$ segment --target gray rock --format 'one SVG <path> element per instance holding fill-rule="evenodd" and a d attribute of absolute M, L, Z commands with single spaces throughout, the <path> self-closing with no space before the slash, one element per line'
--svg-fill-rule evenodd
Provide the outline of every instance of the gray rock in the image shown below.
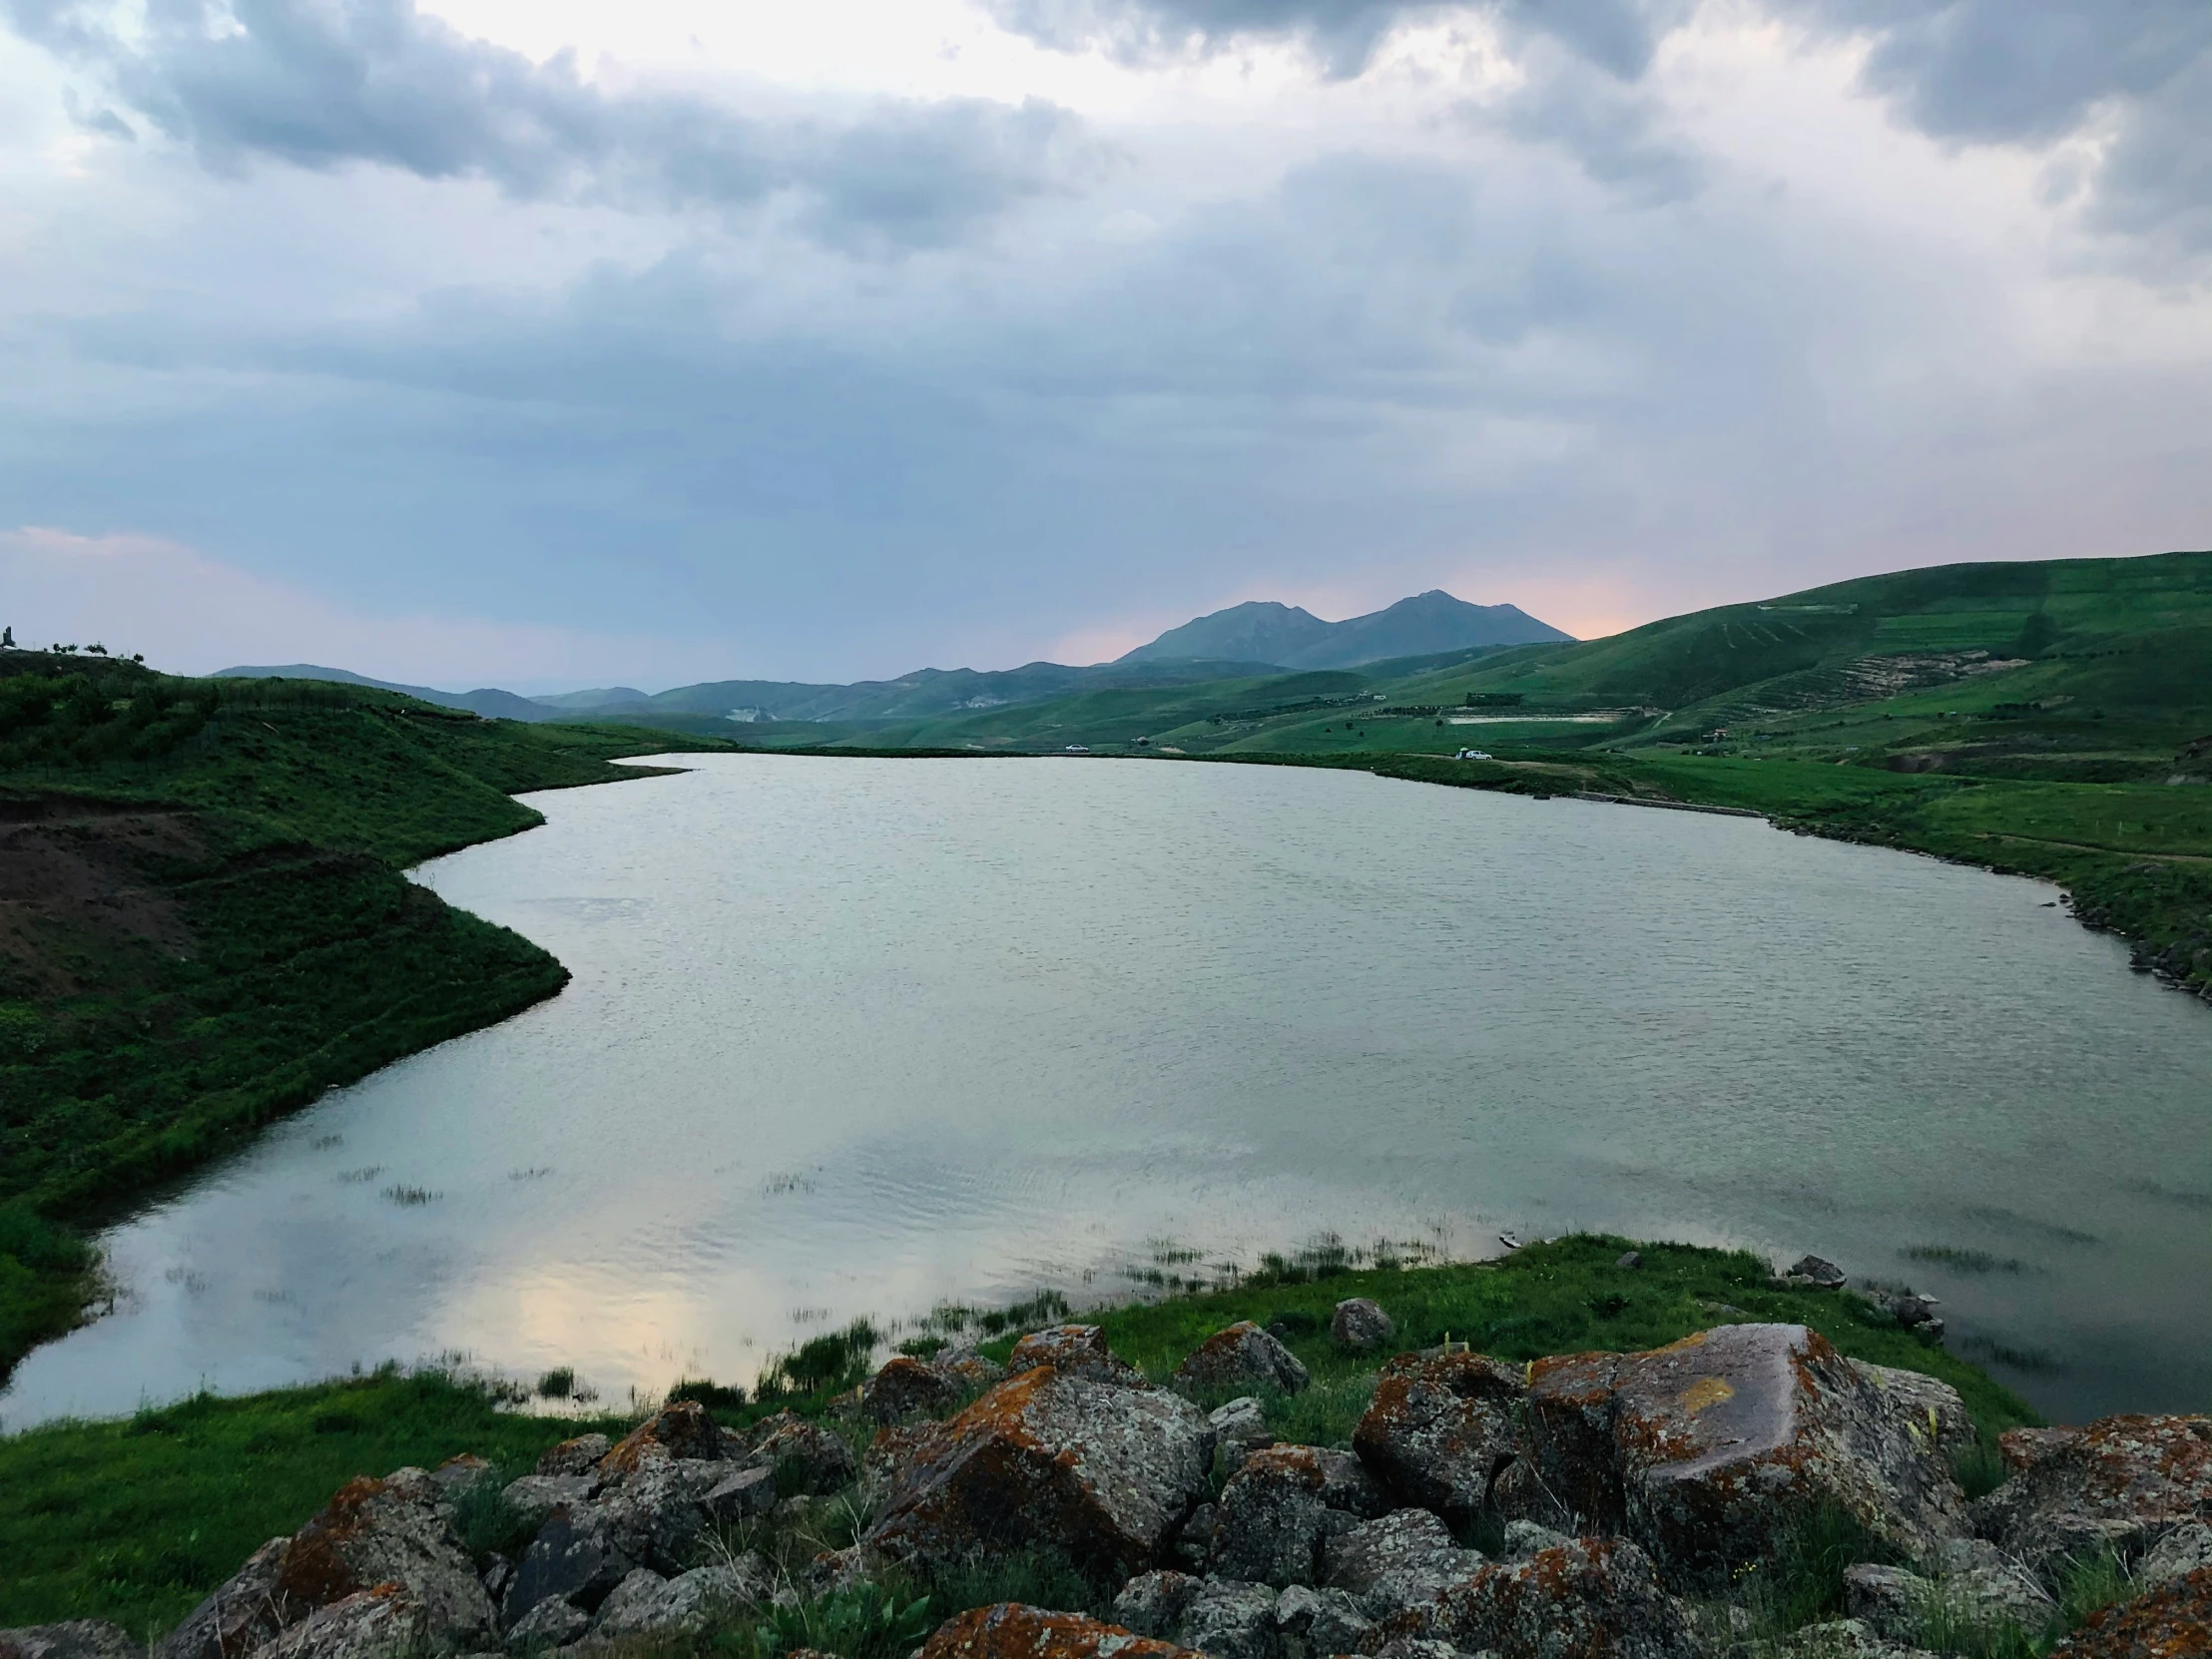
<path fill-rule="evenodd" d="M 209 1595 L 161 1641 L 156 1650 L 157 1659 L 236 1659 L 274 1636 L 289 1620 L 277 1597 L 276 1578 L 290 1538 L 278 1536 L 262 1546 L 228 1581 Z"/>
<path fill-rule="evenodd" d="M 1274 1336 L 1249 1319 L 1214 1335 L 1184 1361 L 1175 1374 L 1176 1385 L 1191 1389 L 1264 1388 L 1288 1394 L 1300 1392 L 1311 1383 L 1307 1368 Z"/>
<path fill-rule="evenodd" d="M 692 1400 L 681 1400 L 666 1405 L 612 1446 L 596 1466 L 599 1473 L 609 1480 L 630 1474 L 651 1463 L 672 1460 L 726 1461 L 722 1431 L 704 1405 Z"/>
<path fill-rule="evenodd" d="M 1849 1363 L 1862 1378 L 1874 1384 L 1896 1415 L 1913 1433 L 1933 1437 L 1933 1444 L 1948 1456 L 1974 1446 L 1977 1436 L 1971 1416 L 1955 1388 L 1926 1374 L 1854 1360 Z"/>
<path fill-rule="evenodd" d="M 1208 1422 L 1215 1432 L 1220 1450 L 1234 1461 L 1240 1461 L 1251 1449 L 1275 1443 L 1275 1436 L 1267 1423 L 1262 1402 L 1256 1397 L 1247 1395 L 1232 1399 L 1209 1413 Z"/>
<path fill-rule="evenodd" d="M 1373 1659 L 1467 1659 L 1447 1641 L 1397 1635 L 1372 1648 Z"/>
<path fill-rule="evenodd" d="M 1671 1588 L 1719 1592 L 1749 1563 L 1779 1559 L 1791 1534 L 1816 1507 L 1834 1503 L 1903 1557 L 1925 1558 L 1936 1539 L 1962 1531 L 1961 1496 L 1935 1438 L 1901 1416 L 1889 1393 L 1860 1373 L 1817 1333 L 1797 1325 L 1748 1324 L 1721 1327 L 1646 1354 L 1568 1356 L 1534 1362 L 1527 1401 L 1533 1460 L 1545 1486 L 1591 1527 L 1628 1536 L 1652 1557 Z"/>
<path fill-rule="evenodd" d="M 122 1628 L 105 1620 L 74 1620 L 35 1626 L 0 1630 L 0 1659 L 137 1659 L 143 1649 Z"/>
<path fill-rule="evenodd" d="M 1101 1328 L 1070 1324 L 1028 1333 L 1018 1341 L 1004 1370 L 1008 1379 L 1047 1365 L 1061 1374 L 1111 1385 L 1141 1388 L 1151 1385 L 1141 1371 L 1109 1352 Z"/>
<path fill-rule="evenodd" d="M 534 1470 L 539 1475 L 578 1475 L 592 1472 L 612 1448 L 607 1434 L 593 1432 L 562 1441 L 542 1454 Z"/>
<path fill-rule="evenodd" d="M 2128 1415 L 2102 1418 L 2085 1428 L 2015 1429 L 2000 1435 L 2000 1450 L 2014 1471 L 2006 1482 L 1970 1506 L 1971 1528 L 2050 1582 L 2069 1556 L 2085 1556 L 2106 1548 L 2132 1555 L 2181 1522 L 2212 1518 L 2212 1417 L 2201 1415 Z"/>
<path fill-rule="evenodd" d="M 1847 1619 L 1806 1626 L 1782 1638 L 1775 1646 L 1790 1659 L 1935 1659 L 1924 1650 L 1885 1639 L 1862 1621 Z"/>
<path fill-rule="evenodd" d="M 1504 1529 L 1504 1558 L 1510 1560 L 1524 1560 L 1542 1550 L 1561 1546 L 1572 1541 L 1567 1535 L 1528 1520 L 1516 1519 L 1506 1523 Z"/>
<path fill-rule="evenodd" d="M 1394 1323 L 1378 1304 L 1368 1298 L 1351 1298 L 1338 1303 L 1333 1311 L 1330 1328 L 1332 1341 L 1340 1349 L 1355 1352 L 1377 1352 L 1387 1346 L 1395 1336 Z"/>
<path fill-rule="evenodd" d="M 1787 1270 L 1786 1277 L 1806 1281 L 1817 1286 L 1832 1288 L 1842 1286 L 1847 1280 L 1845 1273 L 1835 1264 L 1813 1255 L 1806 1255 Z"/>
<path fill-rule="evenodd" d="M 729 1462 L 679 1458 L 646 1460 L 633 1472 L 610 1485 L 591 1508 L 601 1517 L 617 1550 L 632 1561 L 669 1573 L 681 1571 L 697 1554 L 702 1539 L 713 1520 L 707 1500 L 738 1471 Z"/>
<path fill-rule="evenodd" d="M 405 1591 L 389 1583 L 324 1604 L 255 1650 L 251 1659 L 391 1659 L 395 1655 L 419 1652 L 436 1642 L 436 1621 L 430 1610 Z"/>
<path fill-rule="evenodd" d="M 848 1442 L 834 1431 L 786 1410 L 755 1426 L 750 1435 L 752 1461 L 779 1469 L 781 1478 L 795 1483 L 798 1492 L 808 1495 L 828 1495 L 852 1483 L 860 1473 L 859 1460 Z"/>
<path fill-rule="evenodd" d="M 1388 1511 L 1388 1496 L 1358 1458 L 1348 1453 L 1304 1445 L 1277 1445 L 1253 1452 L 1222 1490 L 1214 1534 L 1213 1565 L 1226 1578 L 1264 1582 L 1280 1587 L 1316 1581 L 1324 1540 Z"/>
<path fill-rule="evenodd" d="M 601 1483 L 595 1474 L 546 1475 L 533 1474 L 519 1477 L 504 1488 L 503 1499 L 534 1528 L 541 1525 L 555 1509 L 585 1502 L 598 1493 Z"/>
<path fill-rule="evenodd" d="M 2183 1523 L 2169 1531 L 2150 1548 L 2134 1569 L 2135 1581 L 2145 1591 L 2154 1590 L 2175 1582 L 2188 1573 L 2212 1565 L 2212 1527 L 2201 1520 Z"/>
<path fill-rule="evenodd" d="M 1632 1271 L 1640 1269 L 1643 1265 L 1643 1259 L 1638 1251 L 1629 1250 L 1617 1259 L 1615 1265 L 1617 1269 Z"/>
<path fill-rule="evenodd" d="M 1195 1649 L 1219 1659 L 1281 1659 L 1282 1649 L 1275 1618 L 1277 1591 L 1268 1585 L 1221 1578 L 1205 1579 L 1172 1638 L 1182 1647 Z"/>
<path fill-rule="evenodd" d="M 587 1508 L 557 1511 L 547 1520 L 520 1561 L 502 1602 L 502 1622 L 511 1630 L 545 1599 L 562 1598 L 588 1612 L 595 1610 L 611 1590 L 639 1564 L 615 1546 L 604 1517 Z"/>
<path fill-rule="evenodd" d="M 1171 1641 L 1203 1586 L 1201 1578 L 1179 1571 L 1161 1570 L 1137 1575 L 1126 1582 L 1112 1603 L 1111 1622 L 1142 1636 Z"/>
<path fill-rule="evenodd" d="M 1419 1509 L 1402 1509 L 1365 1523 L 1327 1541 L 1323 1548 L 1322 1583 L 1357 1596 L 1370 1618 L 1383 1618 L 1425 1601 L 1451 1584 L 1462 1581 L 1484 1564 L 1480 1553 L 1458 1547 L 1448 1529 L 1432 1512 Z"/>
<path fill-rule="evenodd" d="M 777 1480 L 774 1468 L 755 1466 L 726 1476 L 707 1491 L 700 1501 L 715 1521 L 732 1524 L 763 1519 L 774 1509 L 778 1500 Z"/>
<path fill-rule="evenodd" d="M 862 1541 L 872 1552 L 931 1566 L 972 1556 L 1051 1548 L 1097 1576 L 1123 1577 L 1150 1567 L 1203 1495 L 1214 1449 L 1214 1434 L 1197 1406 L 1171 1392 L 1096 1382 L 1049 1366 L 1011 1376 L 946 1424 L 904 1469 Z"/>
<path fill-rule="evenodd" d="M 493 1552 L 479 1575 L 488 1595 L 496 1606 L 503 1596 L 506 1588 L 512 1581 L 514 1573 L 514 1563 L 507 1557 Z"/>
<path fill-rule="evenodd" d="M 592 1626 L 595 1636 L 608 1637 L 701 1632 L 718 1618 L 761 1602 L 773 1587 L 773 1577 L 765 1561 L 754 1555 L 739 1564 L 718 1564 L 698 1567 L 669 1579 L 641 1568 L 626 1577 L 608 1596 Z"/>
<path fill-rule="evenodd" d="M 289 1619 L 387 1584 L 399 1584 L 425 1619 L 435 1641 L 456 1645 L 491 1639 L 495 1631 L 494 1609 L 471 1558 L 439 1507 L 440 1489 L 423 1470 L 403 1467 L 381 1480 L 358 1479 L 347 1484 L 286 1545 L 276 1573 L 275 1597 Z M 352 1617 L 398 1620 L 410 1627 L 416 1613 L 360 1608 Z M 329 1640 L 349 1639 L 335 1626 Z"/>
<path fill-rule="evenodd" d="M 1848 1568 L 1845 1577 L 1845 1612 L 1883 1639 L 1911 1645 L 1933 1617 L 1940 1616 L 1952 1626 L 1989 1630 L 2008 1625 L 2031 1637 L 2041 1636 L 2058 1612 L 2050 1595 L 2025 1570 L 2010 1565 L 1976 1568 L 1935 1580 L 1891 1565 L 1861 1564 Z"/>
<path fill-rule="evenodd" d="M 556 1597 L 542 1601 L 506 1632 L 504 1644 L 511 1653 L 538 1652 L 568 1646 L 582 1639 L 591 1627 L 591 1616 L 566 1600 Z"/>
<path fill-rule="evenodd" d="M 858 1402 L 862 1415 L 879 1424 L 891 1424 L 916 1416 L 939 1416 L 956 1406 L 966 1386 L 952 1374 L 914 1357 L 899 1355 L 893 1357 L 860 1385 Z"/>
<path fill-rule="evenodd" d="M 1373 1401 L 1354 1433 L 1354 1450 L 1400 1503 L 1430 1509 L 1452 1520 L 1470 1520 L 1483 1509 L 1502 1470 L 1510 1468 L 1521 1450 L 1515 1421 L 1526 1390 L 1524 1367 L 1468 1352 L 1432 1356 L 1400 1356 L 1383 1366 Z"/>
<path fill-rule="evenodd" d="M 1383 1640 L 1399 1637 L 1446 1641 L 1460 1651 L 1492 1650 L 1503 1659 L 1535 1659 L 1572 1654 L 1577 1659 L 1699 1659 L 1699 1644 L 1681 1605 L 1663 1591 L 1649 1558 L 1626 1540 L 1589 1538 L 1540 1553 L 1521 1563 L 1487 1565 L 1425 1603 L 1393 1616 L 1377 1627 Z"/>
<path fill-rule="evenodd" d="M 1184 1571 L 1203 1575 L 1211 1566 L 1213 1541 L 1218 1518 L 1218 1505 L 1202 1502 L 1170 1539 L 1164 1558 Z"/>
<path fill-rule="evenodd" d="M 1918 1631 L 1936 1596 L 1936 1583 L 1904 1568 L 1863 1562 L 1846 1569 L 1844 1591 L 1846 1613 L 1885 1639 L 1895 1640 Z"/>
<path fill-rule="evenodd" d="M 1325 1659 L 1329 1655 L 1357 1653 L 1373 1629 L 1373 1622 L 1357 1598 L 1342 1589 L 1316 1589 L 1299 1584 L 1285 1588 L 1277 1599 L 1275 1615 L 1279 1641 L 1285 1659 Z"/>

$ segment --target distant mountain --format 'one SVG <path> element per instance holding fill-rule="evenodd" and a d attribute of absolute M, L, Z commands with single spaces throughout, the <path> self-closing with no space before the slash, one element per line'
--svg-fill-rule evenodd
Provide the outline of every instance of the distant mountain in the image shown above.
<path fill-rule="evenodd" d="M 1119 661 L 1162 663 L 1200 657 L 1233 658 L 1297 669 L 1343 669 L 1385 660 L 1477 647 L 1572 641 L 1572 637 L 1507 604 L 1485 606 L 1466 603 L 1440 590 L 1431 590 L 1373 613 L 1331 624 L 1302 609 L 1273 602 L 1248 602 L 1191 621 L 1124 655 Z"/>
<path fill-rule="evenodd" d="M 240 666 L 218 671 L 214 678 L 277 678 L 313 680 L 363 686 L 401 693 L 435 705 L 469 711 L 484 717 L 535 722 L 561 719 L 561 712 L 528 698 L 494 688 L 482 688 L 466 693 L 450 693 L 429 688 L 375 680 L 349 671 L 307 664 L 275 666 Z"/>
<path fill-rule="evenodd" d="M 532 697 L 530 701 L 559 711 L 579 711 L 647 701 L 650 695 L 633 688 L 617 687 L 584 690 Z"/>

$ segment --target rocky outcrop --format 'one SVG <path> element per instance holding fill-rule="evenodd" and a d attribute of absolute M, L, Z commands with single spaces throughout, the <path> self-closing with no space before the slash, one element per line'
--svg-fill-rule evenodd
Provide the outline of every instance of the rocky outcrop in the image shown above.
<path fill-rule="evenodd" d="M 209 1595 L 160 1642 L 155 1659 L 238 1659 L 274 1636 L 286 1621 L 286 1611 L 276 1597 L 276 1578 L 291 1539 L 279 1536 L 263 1545 L 230 1579 Z"/>
<path fill-rule="evenodd" d="M 1819 1504 L 1832 1501 L 1886 1545 L 1913 1559 L 1928 1555 L 1938 1538 L 1960 1530 L 1960 1495 L 1932 1436 L 1902 1418 L 1886 1395 L 1817 1334 L 1800 1325 L 1724 1326 L 1651 1353 L 1581 1355 L 1536 1362 L 1526 1399 L 1535 1465 L 1544 1482 L 1590 1530 L 1622 1534 L 1639 1543 L 1675 1588 L 1725 1589 L 1740 1566 L 1779 1558 L 1787 1534 Z"/>
<path fill-rule="evenodd" d="M 1212 1553 L 1212 1567 L 1225 1577 L 1283 1586 L 1316 1583 L 1324 1541 L 1388 1511 L 1389 1499 L 1378 1481 L 1353 1454 L 1305 1445 L 1276 1445 L 1254 1451 L 1226 1484 L 1218 1501 Z"/>
<path fill-rule="evenodd" d="M 942 1624 L 916 1652 L 915 1659 L 1199 1659 L 1188 1650 L 1077 1614 L 1055 1612 L 1015 1603 L 1002 1603 L 961 1613 Z"/>
<path fill-rule="evenodd" d="M 2203 1659 L 2212 1654 L 2212 1567 L 2198 1569 L 2148 1594 L 2103 1610 L 2051 1651 L 2047 1659 Z"/>
<path fill-rule="evenodd" d="M 1063 1375 L 1101 1383 L 1140 1388 L 1150 1386 L 1142 1371 L 1109 1352 L 1102 1329 L 1084 1325 L 1065 1325 L 1027 1334 L 1016 1343 L 1004 1371 L 1009 1379 L 1047 1365 Z"/>
<path fill-rule="evenodd" d="M 403 1468 L 381 1480 L 362 1478 L 349 1483 L 287 1543 L 276 1573 L 274 1598 L 286 1612 L 285 1622 L 386 1584 L 401 1586 L 417 1607 L 433 1639 L 462 1645 L 492 1634 L 495 1612 L 471 1559 L 437 1505 L 439 1489 L 421 1469 Z M 412 1620 L 415 1615 L 386 1608 L 375 1617 Z M 370 1610 L 356 1609 L 357 1618 L 369 1618 Z"/>
<path fill-rule="evenodd" d="M 1933 1615 L 1941 1614 L 1952 1626 L 1988 1630 L 2007 1625 L 2030 1637 L 2040 1636 L 2057 1616 L 2057 1606 L 2047 1591 L 2023 1569 L 2009 1564 L 1978 1567 L 1936 1579 L 1885 1564 L 1859 1564 L 1848 1569 L 1845 1576 L 1845 1611 L 1884 1639 L 1911 1644 Z"/>
<path fill-rule="evenodd" d="M 1175 1638 L 1180 1645 L 1206 1653 L 1216 1659 L 1281 1659 L 1276 1621 L 1277 1590 L 1265 1584 L 1220 1577 L 1205 1578 L 1178 1625 Z"/>
<path fill-rule="evenodd" d="M 2010 1431 L 2000 1437 L 2000 1450 L 2014 1471 L 2009 1479 L 1970 1508 L 1973 1530 L 2048 1578 L 2068 1556 L 2084 1556 L 2105 1548 L 2132 1555 L 2165 1533 L 2189 1521 L 2212 1520 L 2212 1417 L 2201 1415 L 2130 1415 L 2102 1418 L 2086 1427 Z"/>
<path fill-rule="evenodd" d="M 536 1474 L 543 1476 L 580 1475 L 592 1473 L 611 1448 L 608 1436 L 595 1432 L 567 1439 L 550 1448 L 540 1456 L 534 1470 Z"/>
<path fill-rule="evenodd" d="M 1699 1647 L 1680 1605 L 1662 1590 L 1652 1563 L 1634 1544 L 1617 1538 L 1588 1538 L 1541 1552 L 1520 1563 L 1487 1565 L 1422 1605 L 1392 1617 L 1377 1627 L 1378 1646 L 1393 1638 L 1438 1640 L 1462 1652 L 1490 1651 L 1500 1659 L 1698 1659 Z"/>
<path fill-rule="evenodd" d="M 942 1427 L 901 1471 L 862 1542 L 870 1551 L 927 1564 L 944 1563 L 983 1553 L 1049 1548 L 1102 1577 L 1120 1579 L 1154 1565 L 1163 1545 L 1201 1499 L 1214 1446 L 1212 1433 L 1197 1408 L 1175 1394 L 1100 1382 L 1042 1365 L 1008 1378 Z"/>
<path fill-rule="evenodd" d="M 1321 1583 L 1356 1596 L 1369 1617 L 1382 1618 L 1423 1602 L 1452 1584 L 1463 1581 L 1485 1563 L 1480 1553 L 1460 1547 L 1439 1518 L 1423 1509 L 1401 1509 L 1344 1531 L 1324 1542 Z"/>
<path fill-rule="evenodd" d="M 720 1429 L 704 1406 L 689 1399 L 668 1405 L 633 1430 L 606 1452 L 595 1467 L 604 1479 L 633 1473 L 646 1463 L 667 1459 L 720 1460 L 726 1457 Z"/>
<path fill-rule="evenodd" d="M 1169 1640 L 1203 1587 L 1203 1578 L 1173 1570 L 1156 1570 L 1132 1577 L 1116 1596 L 1111 1609 L 1114 1622 L 1138 1634 Z"/>
<path fill-rule="evenodd" d="M 1248 1319 L 1213 1335 L 1179 1367 L 1173 1379 L 1177 1386 L 1196 1391 L 1263 1389 L 1292 1395 L 1308 1387 L 1311 1380 L 1306 1367 L 1278 1339 Z"/>
<path fill-rule="evenodd" d="M 137 1659 L 143 1650 L 121 1627 L 104 1620 L 76 1620 L 0 1631 L 0 1659 Z"/>
<path fill-rule="evenodd" d="M 1357 1353 L 1377 1353 L 1387 1347 L 1395 1335 L 1394 1323 L 1378 1304 L 1368 1298 L 1352 1298 L 1338 1303 L 1333 1311 L 1330 1327 L 1331 1341 L 1341 1350 Z"/>
<path fill-rule="evenodd" d="M 862 1415 L 879 1424 L 888 1425 L 916 1416 L 938 1417 L 956 1406 L 966 1388 L 956 1377 L 912 1356 L 898 1355 L 889 1360 L 859 1387 L 858 1404 Z"/>
<path fill-rule="evenodd" d="M 591 1628 L 592 1616 L 567 1600 L 556 1597 L 541 1601 L 506 1632 L 505 1645 L 509 1652 L 530 1653 L 570 1646 L 584 1637 Z"/>
<path fill-rule="evenodd" d="M 859 1475 L 859 1460 L 848 1442 L 833 1430 L 786 1409 L 755 1426 L 745 1438 L 752 1461 L 778 1469 L 780 1479 L 802 1495 L 829 1495 L 850 1484 Z"/>
<path fill-rule="evenodd" d="M 1353 1435 L 1355 1451 L 1399 1503 L 1431 1509 L 1449 1518 L 1471 1519 L 1483 1509 L 1498 1478 L 1520 1455 L 1518 1416 L 1526 1392 L 1525 1368 L 1468 1352 L 1432 1356 L 1402 1356 L 1383 1366 L 1373 1401 Z"/>
<path fill-rule="evenodd" d="M 436 1619 L 424 1605 L 395 1583 L 384 1583 L 330 1602 L 289 1626 L 255 1651 L 250 1659 L 392 1659 L 396 1655 L 418 1654 L 440 1642 Z"/>

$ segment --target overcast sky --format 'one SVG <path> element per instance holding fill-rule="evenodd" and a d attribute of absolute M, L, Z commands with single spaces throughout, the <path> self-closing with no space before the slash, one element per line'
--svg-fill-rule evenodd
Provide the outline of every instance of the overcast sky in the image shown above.
<path fill-rule="evenodd" d="M 2129 554 L 2212 545 L 2212 5 L 2203 0 L 0 0 L 0 617 L 28 641 L 101 639 L 181 670 L 303 659 L 452 687 L 881 677 L 918 667 L 1098 660 L 1222 604 L 1276 597 L 1340 618 L 1429 587 L 1521 607 L 1579 635 L 1870 571 L 1960 559 Z"/>

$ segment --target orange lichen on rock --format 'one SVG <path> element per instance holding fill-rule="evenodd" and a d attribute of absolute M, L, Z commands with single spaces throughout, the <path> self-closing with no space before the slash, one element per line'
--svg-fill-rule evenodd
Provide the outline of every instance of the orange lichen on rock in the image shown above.
<path fill-rule="evenodd" d="M 1017 1603 L 1002 1603 L 966 1611 L 946 1621 L 918 1651 L 916 1659 L 1200 1659 L 1192 1651 L 1078 1614 L 1055 1612 Z"/>
<path fill-rule="evenodd" d="M 2136 1599 L 2105 1609 L 2053 1650 L 2048 1659 L 2212 1659 L 2212 1566 L 2194 1570 L 2171 1584 Z"/>
<path fill-rule="evenodd" d="M 604 1478 L 633 1472 L 644 1462 L 664 1457 L 713 1460 L 725 1457 L 720 1429 L 704 1406 L 688 1399 L 666 1406 L 619 1441 L 601 1459 L 597 1468 Z"/>

